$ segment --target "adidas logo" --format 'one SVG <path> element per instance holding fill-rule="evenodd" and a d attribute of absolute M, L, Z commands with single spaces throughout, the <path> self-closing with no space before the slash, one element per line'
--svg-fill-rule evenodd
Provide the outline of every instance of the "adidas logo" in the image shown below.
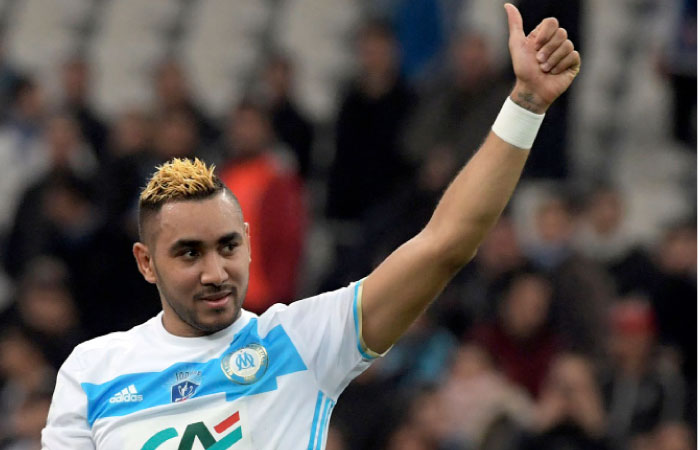
<path fill-rule="evenodd" d="M 138 393 L 134 385 L 133 384 L 123 389 L 110 398 L 109 402 L 112 403 L 137 402 L 143 401 L 143 396 Z"/>

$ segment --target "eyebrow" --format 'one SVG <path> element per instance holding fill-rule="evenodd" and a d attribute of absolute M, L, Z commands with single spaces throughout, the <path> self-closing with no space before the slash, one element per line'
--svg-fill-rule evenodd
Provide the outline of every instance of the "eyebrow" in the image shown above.
<path fill-rule="evenodd" d="M 183 238 L 185 239 L 178 239 L 169 249 L 170 253 L 175 253 L 179 250 L 185 248 L 195 248 L 203 246 L 203 241 L 201 240 Z M 224 235 L 220 237 L 217 241 L 217 245 L 222 245 L 234 241 L 238 241 L 242 239 L 241 233 L 237 232 L 232 232 Z"/>

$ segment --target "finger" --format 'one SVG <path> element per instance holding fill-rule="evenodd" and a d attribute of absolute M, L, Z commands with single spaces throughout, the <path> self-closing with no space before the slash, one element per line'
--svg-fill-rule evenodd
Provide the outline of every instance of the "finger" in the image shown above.
<path fill-rule="evenodd" d="M 580 63 L 581 65 L 580 55 L 578 51 L 573 51 L 564 57 L 550 72 L 551 74 L 555 75 L 563 72 L 567 70 L 571 71 L 574 76 L 576 76 L 580 70 Z"/>
<path fill-rule="evenodd" d="M 549 41 L 559 27 L 557 19 L 552 17 L 543 20 L 539 26 L 531 33 L 529 37 L 535 40 L 535 49 L 538 50 L 546 43 Z"/>
<path fill-rule="evenodd" d="M 562 43 L 566 41 L 568 36 L 566 30 L 562 28 L 558 28 L 554 33 L 550 40 L 545 43 L 542 47 L 537 54 L 537 59 L 539 63 L 544 63 L 548 60 L 555 50 L 559 48 L 562 44 Z"/>
<path fill-rule="evenodd" d="M 574 51 L 574 46 L 571 40 L 567 39 L 550 55 L 546 62 L 540 65 L 541 70 L 547 72 L 551 69 L 557 66 L 566 56 Z"/>
<path fill-rule="evenodd" d="M 509 32 L 511 37 L 518 37 L 524 38 L 523 23 L 521 15 L 518 9 L 513 4 L 507 3 L 504 6 L 506 10 L 509 28 Z"/>

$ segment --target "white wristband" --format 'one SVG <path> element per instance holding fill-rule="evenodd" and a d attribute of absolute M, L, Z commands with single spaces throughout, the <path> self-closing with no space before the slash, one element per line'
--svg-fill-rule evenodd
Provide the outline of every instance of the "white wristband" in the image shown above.
<path fill-rule="evenodd" d="M 518 105 L 508 97 L 503 106 L 492 127 L 492 131 L 503 140 L 512 145 L 522 149 L 530 149 L 532 146 L 536 137 L 540 126 L 546 114 L 536 114 Z"/>

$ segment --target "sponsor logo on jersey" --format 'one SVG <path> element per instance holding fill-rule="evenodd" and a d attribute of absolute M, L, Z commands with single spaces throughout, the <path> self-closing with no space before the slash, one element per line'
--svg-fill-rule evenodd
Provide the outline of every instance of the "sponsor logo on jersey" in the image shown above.
<path fill-rule="evenodd" d="M 221 361 L 221 368 L 225 375 L 232 381 L 239 384 L 251 384 L 261 379 L 268 367 L 268 355 L 266 350 L 263 346 L 256 344 L 249 344 L 248 346 L 223 355 Z"/>
<path fill-rule="evenodd" d="M 139 402 L 143 400 L 143 395 L 139 394 L 134 384 L 133 384 L 123 389 L 112 396 L 109 401 L 111 403 L 120 403 L 135 402 Z"/>
<path fill-rule="evenodd" d="M 195 446 L 197 440 L 203 449 L 215 448 L 219 450 L 229 449 L 243 438 L 243 431 L 240 423 L 241 417 L 240 412 L 236 411 L 228 417 L 212 427 L 214 432 L 202 421 L 191 423 L 186 426 L 178 443 L 178 450 L 192 450 Z M 156 450 L 167 441 L 180 437 L 178 430 L 174 427 L 169 427 L 157 432 L 146 441 L 141 448 L 141 450 Z M 214 435 L 220 435 L 235 425 L 239 425 L 228 433 L 222 436 L 217 440 Z"/>
<path fill-rule="evenodd" d="M 181 402 L 186 400 L 192 397 L 200 385 L 189 380 L 185 380 L 172 386 L 171 389 L 171 402 Z"/>

